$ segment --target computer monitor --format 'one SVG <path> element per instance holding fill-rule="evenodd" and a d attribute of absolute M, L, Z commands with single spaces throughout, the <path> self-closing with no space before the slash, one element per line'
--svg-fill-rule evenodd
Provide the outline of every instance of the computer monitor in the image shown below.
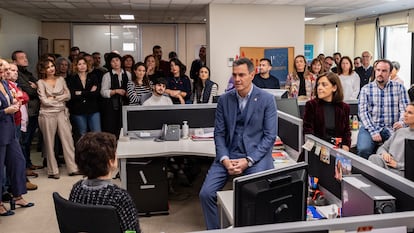
<path fill-rule="evenodd" d="M 308 181 L 307 164 L 303 162 L 287 167 L 269 170 L 236 178 L 233 180 L 234 196 L 234 226 L 237 227 L 285 222 L 302 221 L 306 220 L 307 199 L 308 187 Z"/>
<path fill-rule="evenodd" d="M 275 98 L 279 99 L 282 98 L 288 98 L 288 91 L 284 89 L 267 89 L 266 88 L 262 89 L 262 90 L 266 91 L 271 94 L 275 96 Z"/>
<path fill-rule="evenodd" d="M 408 180 L 414 181 L 414 140 L 410 139 L 405 139 L 405 146 L 404 165 L 404 174 L 405 178 L 410 179 Z"/>
<path fill-rule="evenodd" d="M 278 136 L 280 137 L 284 144 L 290 147 L 297 155 L 292 156 L 296 158 L 302 152 L 303 138 L 303 120 L 286 113 L 278 110 Z M 289 153 L 293 152 L 293 151 L 289 151 Z"/>
<path fill-rule="evenodd" d="M 296 117 L 301 118 L 299 108 L 298 103 L 296 98 L 279 98 L 275 97 L 276 102 L 277 106 L 277 109 L 288 114 Z"/>

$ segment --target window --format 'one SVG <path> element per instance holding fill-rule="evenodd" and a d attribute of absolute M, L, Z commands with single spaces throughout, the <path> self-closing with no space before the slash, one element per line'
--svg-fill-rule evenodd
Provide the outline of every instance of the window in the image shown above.
<path fill-rule="evenodd" d="M 404 24 L 406 25 L 387 26 L 384 31 L 385 35 L 384 45 L 385 45 L 384 53 L 384 57 L 392 61 L 398 61 L 401 67 L 398 75 L 404 82 L 404 86 L 408 89 L 410 87 L 411 79 L 411 53 L 412 49 L 411 38 L 411 33 L 408 32 L 408 25 Z"/>

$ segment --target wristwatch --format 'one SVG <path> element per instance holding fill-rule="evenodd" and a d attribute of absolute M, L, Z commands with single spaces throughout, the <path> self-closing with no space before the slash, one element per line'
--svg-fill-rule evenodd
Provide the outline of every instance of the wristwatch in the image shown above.
<path fill-rule="evenodd" d="M 248 167 L 252 167 L 253 166 L 253 162 L 250 158 L 246 157 L 247 163 L 248 163 Z"/>

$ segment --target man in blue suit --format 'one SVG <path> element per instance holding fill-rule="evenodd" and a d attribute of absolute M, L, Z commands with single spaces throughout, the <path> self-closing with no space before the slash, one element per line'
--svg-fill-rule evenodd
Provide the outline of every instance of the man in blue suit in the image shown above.
<path fill-rule="evenodd" d="M 216 157 L 207 174 L 199 195 L 203 211 L 207 229 L 215 229 L 219 228 L 219 223 L 217 206 L 216 202 L 217 198 L 216 192 L 222 189 L 227 181 L 230 175 L 250 174 L 266 170 L 273 168 L 272 149 L 277 133 L 277 111 L 274 96 L 264 91 L 252 84 L 255 73 L 255 68 L 252 62 L 246 58 L 242 58 L 233 62 L 233 69 L 234 89 L 226 93 L 219 98 L 216 113 L 214 139 L 215 139 Z"/>

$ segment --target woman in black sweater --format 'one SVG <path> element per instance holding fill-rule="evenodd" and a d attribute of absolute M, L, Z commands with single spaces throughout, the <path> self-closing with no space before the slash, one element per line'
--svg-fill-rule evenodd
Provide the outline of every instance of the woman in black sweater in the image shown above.
<path fill-rule="evenodd" d="M 74 75 L 66 79 L 67 85 L 71 94 L 71 99 L 68 105 L 73 121 L 76 125 L 75 128 L 77 129 L 80 136 L 85 134 L 88 130 L 95 132 L 101 132 L 101 124 L 98 103 L 98 99 L 100 95 L 100 85 L 97 77 L 88 71 L 92 68 L 88 64 L 85 58 L 81 58 L 76 61 L 74 69 Z"/>
<path fill-rule="evenodd" d="M 114 206 L 119 217 L 122 233 L 128 230 L 141 232 L 138 219 L 138 212 L 132 199 L 126 190 L 120 188 L 111 182 L 112 172 L 117 168 L 116 147 L 116 139 L 114 135 L 102 132 L 88 132 L 77 142 L 75 153 L 75 160 L 80 172 L 88 178 L 81 180 L 74 184 L 69 197 L 70 201 L 83 204 L 102 205 L 109 205 Z"/>

